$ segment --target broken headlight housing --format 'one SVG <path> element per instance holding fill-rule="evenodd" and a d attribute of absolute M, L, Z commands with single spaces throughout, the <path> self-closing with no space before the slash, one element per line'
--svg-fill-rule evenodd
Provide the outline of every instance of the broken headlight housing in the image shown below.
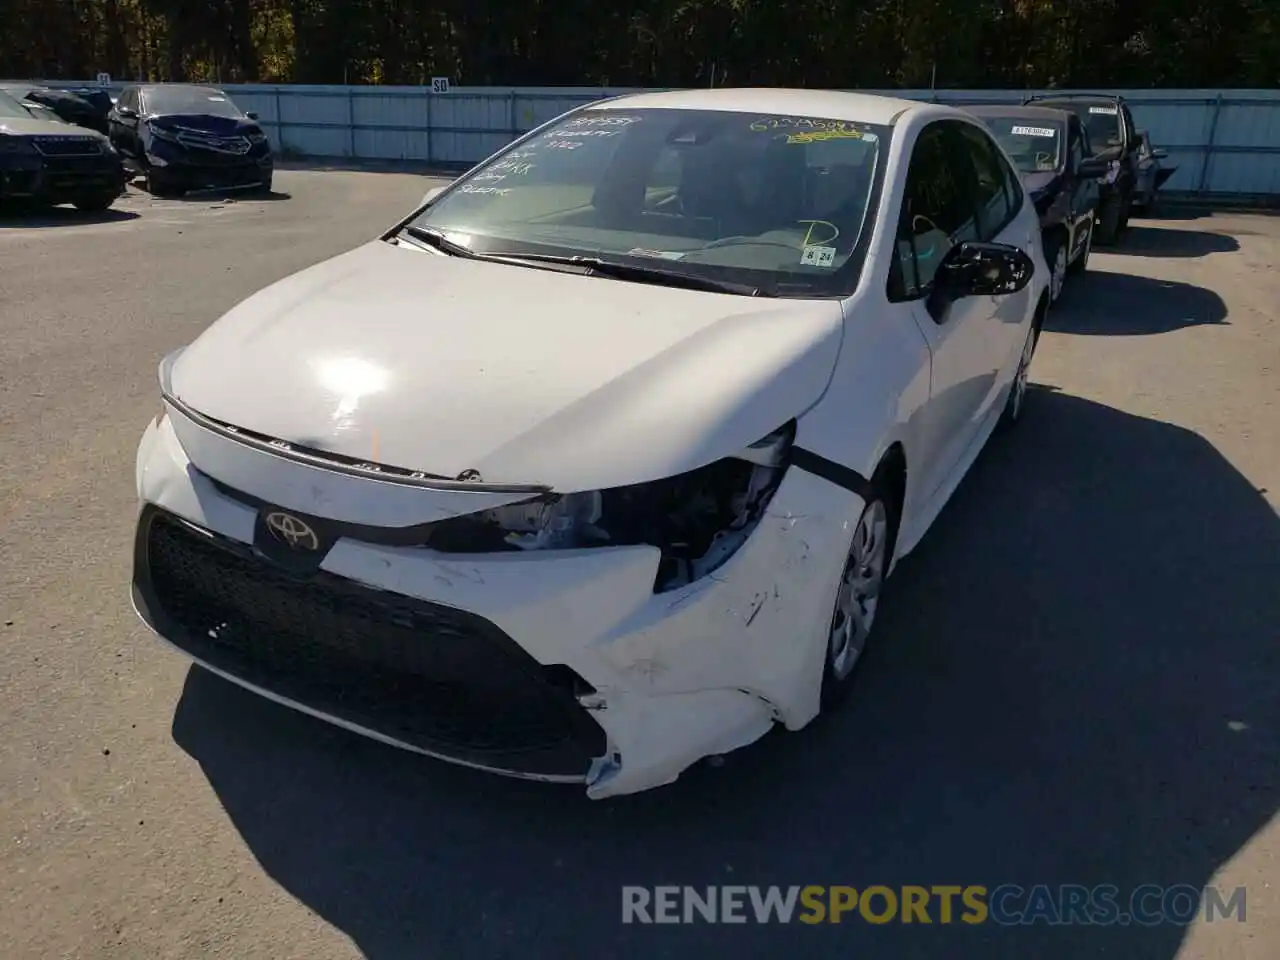
<path fill-rule="evenodd" d="M 741 547 L 760 520 L 788 465 L 796 425 L 791 422 L 736 454 L 681 475 L 638 484 L 595 491 L 547 496 L 435 524 L 427 546 L 443 552 L 479 552 L 570 549 L 647 544 L 660 548 L 662 557 L 654 588 L 656 593 L 674 589 L 713 573 Z"/>

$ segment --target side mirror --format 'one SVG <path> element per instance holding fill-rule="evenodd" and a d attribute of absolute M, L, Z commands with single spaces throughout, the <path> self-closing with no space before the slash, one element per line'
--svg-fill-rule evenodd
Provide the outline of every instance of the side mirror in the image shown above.
<path fill-rule="evenodd" d="M 133 109 L 129 107 L 123 107 L 118 105 L 114 108 L 118 117 L 122 119 L 135 119 L 137 116 L 137 112 Z"/>
<path fill-rule="evenodd" d="M 245 114 L 247 119 L 254 121 L 259 121 L 259 114 L 255 111 L 250 111 Z"/>
<path fill-rule="evenodd" d="M 1166 159 L 1168 156 L 1168 151 L 1163 148 L 1157 148 L 1152 150 L 1151 154 L 1154 159 Z"/>
<path fill-rule="evenodd" d="M 420 206 L 425 206 L 434 201 L 447 188 L 443 186 L 437 186 L 427 191 L 420 202 Z"/>
<path fill-rule="evenodd" d="M 1102 159 L 1092 157 L 1088 157 L 1081 160 L 1077 167 L 1077 171 L 1078 176 L 1088 179 L 1094 179 L 1103 177 L 1107 175 L 1109 168 L 1108 162 Z"/>
<path fill-rule="evenodd" d="M 1034 274 L 1034 264 L 1028 254 L 1017 247 L 1005 244 L 973 241 L 960 243 L 949 251 L 939 265 L 927 303 L 927 308 L 934 320 L 940 322 L 951 302 L 970 296 L 1001 296 L 1015 293 L 1025 288 Z"/>

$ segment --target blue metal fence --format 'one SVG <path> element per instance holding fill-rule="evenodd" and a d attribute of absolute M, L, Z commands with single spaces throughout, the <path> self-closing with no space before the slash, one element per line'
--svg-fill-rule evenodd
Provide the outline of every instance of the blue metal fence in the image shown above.
<path fill-rule="evenodd" d="M 421 161 L 444 164 L 474 164 L 524 132 L 577 105 L 634 90 L 615 88 L 495 88 L 455 87 L 446 93 L 433 93 L 430 87 L 259 85 L 228 85 L 223 88 L 243 109 L 257 113 L 279 151 L 305 157 Z M 1166 149 L 1178 170 L 1165 189 L 1196 194 L 1280 195 L 1280 90 L 1122 90 L 1140 127 L 1150 131 L 1154 146 Z M 948 91 L 902 90 L 872 92 L 959 105 L 1019 101 L 1026 95 L 1048 91 L 976 90 Z"/>

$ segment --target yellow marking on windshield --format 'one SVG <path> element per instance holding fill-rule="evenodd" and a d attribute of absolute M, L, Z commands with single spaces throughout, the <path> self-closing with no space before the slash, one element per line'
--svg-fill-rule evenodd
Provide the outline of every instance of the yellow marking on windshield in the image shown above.
<path fill-rule="evenodd" d="M 801 220 L 797 222 L 810 224 L 803 240 L 803 246 L 820 245 L 830 245 L 838 238 L 840 231 L 836 225 L 828 221 L 816 220 Z M 824 236 L 820 239 L 814 239 L 815 229 L 820 225 L 830 230 L 830 236 Z"/>

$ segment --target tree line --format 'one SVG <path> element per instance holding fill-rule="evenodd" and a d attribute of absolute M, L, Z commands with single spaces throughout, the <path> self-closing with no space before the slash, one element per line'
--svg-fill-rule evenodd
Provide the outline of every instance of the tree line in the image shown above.
<path fill-rule="evenodd" d="M 120 80 L 393 84 L 422 84 L 442 75 L 461 85 L 660 86 L 771 85 L 849 88 L 1003 88 L 1274 87 L 1280 84 L 1280 0 L 633 0 L 628 5 L 588 0 L 62 0 L 0 0 L 0 78 L 84 79 L 105 71 Z"/>

